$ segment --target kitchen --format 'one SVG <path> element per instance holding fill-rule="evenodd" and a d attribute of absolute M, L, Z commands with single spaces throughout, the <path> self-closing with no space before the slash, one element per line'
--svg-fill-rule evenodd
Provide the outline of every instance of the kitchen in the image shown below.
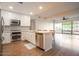
<path fill-rule="evenodd" d="M 48 31 L 49 32 L 45 31 L 40 31 L 30 30 L 30 16 L 29 16 L 22 14 L 11 12 L 3 10 L 1 10 L 1 16 L 3 17 L 4 23 L 4 31 L 2 37 L 3 35 L 3 42 L 1 43 L 6 44 L 8 44 L 14 42 L 27 40 L 28 41 L 36 46 L 37 46 L 42 49 L 47 50 L 51 49 L 52 47 L 52 33 Z M 38 35 L 39 35 L 42 34 L 42 35 L 40 38 Z M 51 38 L 49 39 L 45 39 L 47 38 L 45 37 L 48 36 L 48 38 Z M 41 37 L 44 35 L 44 36 L 43 40 Z M 38 41 L 37 39 L 36 41 L 37 36 L 38 36 Z M 49 44 L 47 46 L 47 43 L 51 43 Z M 48 35 L 49 33 L 50 34 L 49 37 Z M 40 41 L 39 42 L 40 39 L 42 40 Z M 41 44 L 43 45 L 40 45 Z"/>
<path fill-rule="evenodd" d="M 69 20 L 74 19 L 76 20 L 76 18 L 79 19 L 79 13 L 78 15 L 79 9 L 79 4 L 77 3 L 52 3 L 54 4 L 50 3 L 43 3 L 45 2 L 39 3 L 17 3 L 19 2 L 11 3 L 13 2 L 9 3 L 10 2 L 2 3 L 1 1 L 0 6 L 0 19 L 2 24 L 0 25 L 1 27 L 1 29 L 0 29 L 2 34 L 0 34 L 2 40 L 1 42 L 3 46 L 2 45 L 3 51 L 1 52 L 3 56 L 8 55 L 23 55 L 21 56 L 26 55 L 42 55 L 46 54 L 49 55 L 55 52 L 52 51 L 56 51 L 55 54 L 58 50 L 58 54 L 60 52 L 62 51 L 60 51 L 58 46 L 62 47 L 63 45 L 68 43 L 69 44 L 70 44 L 68 39 L 67 43 L 60 43 L 64 40 L 60 41 L 61 37 L 60 35 L 56 36 L 56 35 L 61 33 L 64 32 L 64 34 L 67 30 L 63 30 L 62 27 L 63 26 L 62 23 L 64 23 L 64 20 L 69 19 Z M 53 6 L 60 9 L 53 9 L 53 12 L 52 10 Z M 32 11 L 31 13 L 32 10 L 33 8 L 33 10 L 36 14 L 35 15 Z M 39 6 L 40 5 L 40 4 L 44 6 L 45 7 Z M 69 30 L 71 28 L 67 29 L 72 32 L 72 30 Z M 75 7 L 70 7 L 73 5 Z M 39 8 L 35 8 L 35 7 L 39 7 L 38 6 L 40 7 Z M 55 16 L 55 13 L 59 13 L 57 14 Z M 46 13 L 42 13 L 44 12 L 46 11 Z M 67 45 L 63 46 L 66 48 L 65 46 Z M 14 6 L 16 7 L 11 7 Z M 26 9 L 24 8 L 27 7 Z M 68 23 L 71 24 L 73 23 Z M 29 9 L 28 7 L 29 5 Z M 29 11 L 30 9 L 30 13 Z M 70 38 L 69 36 L 68 38 Z M 79 55 L 78 53 L 77 55 Z M 50 6 L 52 7 L 49 7 Z M 44 9 L 45 8 L 47 9 Z M 37 10 L 39 11 L 36 11 Z M 56 50 L 53 50 L 54 49 Z M 71 56 L 71 53 L 70 54 Z"/>

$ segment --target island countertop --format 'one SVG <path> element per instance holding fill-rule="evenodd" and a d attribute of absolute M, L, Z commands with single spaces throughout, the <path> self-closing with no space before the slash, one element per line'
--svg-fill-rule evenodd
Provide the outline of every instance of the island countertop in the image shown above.
<path fill-rule="evenodd" d="M 35 33 L 54 33 L 54 31 L 35 31 Z"/>

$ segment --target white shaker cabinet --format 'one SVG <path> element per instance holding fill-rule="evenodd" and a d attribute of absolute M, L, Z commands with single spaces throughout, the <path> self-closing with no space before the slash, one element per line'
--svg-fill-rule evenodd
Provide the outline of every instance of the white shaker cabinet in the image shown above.
<path fill-rule="evenodd" d="M 21 40 L 27 40 L 26 37 L 26 32 L 20 32 L 22 33 L 21 36 Z"/>
<path fill-rule="evenodd" d="M 34 44 L 36 44 L 35 37 L 35 32 L 29 32 L 27 33 L 28 37 L 27 35 L 28 39 L 28 41 Z"/>
<path fill-rule="evenodd" d="M 21 20 L 21 15 L 20 14 L 7 11 L 2 10 L 1 13 L 2 17 L 3 15 L 4 23 L 5 26 L 10 26 L 11 22 L 12 19 L 19 20 Z"/>
<path fill-rule="evenodd" d="M 10 26 L 12 18 L 13 19 L 22 21 L 21 22 L 21 26 L 30 26 L 30 16 L 26 15 L 13 12 L 9 12 L 9 11 L 2 10 L 1 12 L 1 16 L 3 16 L 4 20 L 4 25 L 6 26 Z"/>
<path fill-rule="evenodd" d="M 27 16 L 23 15 L 21 21 L 21 26 L 30 26 L 30 16 Z"/>
<path fill-rule="evenodd" d="M 30 32 L 26 31 L 27 32 L 22 32 L 22 38 L 21 36 L 22 40 L 26 40 L 34 44 L 36 44 L 35 37 L 35 33 L 34 32 Z"/>

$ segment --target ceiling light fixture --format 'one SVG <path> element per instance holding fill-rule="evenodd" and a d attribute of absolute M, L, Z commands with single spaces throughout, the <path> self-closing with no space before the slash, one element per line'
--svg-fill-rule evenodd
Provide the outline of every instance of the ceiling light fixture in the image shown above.
<path fill-rule="evenodd" d="M 41 6 L 39 6 L 40 11 L 42 9 L 44 8 Z"/>
<path fill-rule="evenodd" d="M 34 13 L 30 12 L 30 16 L 31 15 Z"/>
<path fill-rule="evenodd" d="M 13 9 L 13 7 L 11 6 L 9 6 L 9 9 Z"/>

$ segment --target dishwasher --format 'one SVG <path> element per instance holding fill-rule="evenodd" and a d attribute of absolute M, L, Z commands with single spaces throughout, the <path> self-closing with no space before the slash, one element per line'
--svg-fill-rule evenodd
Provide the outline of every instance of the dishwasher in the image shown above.
<path fill-rule="evenodd" d="M 43 34 L 41 33 L 36 33 L 36 46 L 42 49 L 43 49 Z"/>

